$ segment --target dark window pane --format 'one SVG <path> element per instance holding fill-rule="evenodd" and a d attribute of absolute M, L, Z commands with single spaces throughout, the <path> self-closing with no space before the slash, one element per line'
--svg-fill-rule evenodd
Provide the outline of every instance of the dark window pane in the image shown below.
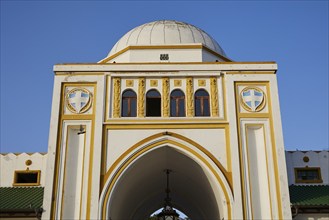
<path fill-rule="evenodd" d="M 297 168 L 297 180 L 307 180 L 305 181 L 309 180 L 311 181 L 314 180 L 320 180 L 320 169 L 309 169 Z"/>
<path fill-rule="evenodd" d="M 146 97 L 146 116 L 151 117 L 160 117 L 161 115 L 161 97 L 160 93 L 155 90 L 151 90 L 147 92 Z"/>
<path fill-rule="evenodd" d="M 203 109 L 203 116 L 210 116 L 209 100 L 209 96 L 208 98 L 203 100 L 204 101 L 203 106 L 204 104 Z"/>
<path fill-rule="evenodd" d="M 173 117 L 184 117 L 185 115 L 185 94 L 180 90 L 173 90 L 170 96 L 170 115 Z"/>
<path fill-rule="evenodd" d="M 209 98 L 209 96 L 208 92 L 202 89 L 196 92 L 194 97 L 195 111 L 195 116 L 210 116 Z"/>
<path fill-rule="evenodd" d="M 185 117 L 185 99 L 180 99 L 179 102 L 179 112 L 178 116 L 181 117 Z"/>
<path fill-rule="evenodd" d="M 134 98 L 131 102 L 131 117 L 136 117 L 137 115 L 137 100 L 135 99 Z"/>
<path fill-rule="evenodd" d="M 198 96 L 200 96 L 207 97 L 205 96 L 209 97 L 209 96 L 208 92 L 203 89 L 201 89 L 197 91 L 196 94 Z"/>
<path fill-rule="evenodd" d="M 137 100 L 137 96 L 135 92 L 132 90 L 127 90 L 123 92 L 122 97 L 122 104 L 121 113 L 122 117 L 136 117 L 137 113 L 136 115 L 137 109 L 136 111 L 137 103 L 136 105 Z"/>
<path fill-rule="evenodd" d="M 136 97 L 136 93 L 134 91 L 130 90 L 126 90 L 123 94 L 123 97 Z"/>
<path fill-rule="evenodd" d="M 201 110 L 201 104 L 200 99 L 196 99 L 195 97 L 195 116 L 201 116 L 202 115 Z"/>
<path fill-rule="evenodd" d="M 38 183 L 38 172 L 32 172 L 30 173 L 16 173 L 16 183 Z"/>
<path fill-rule="evenodd" d="M 176 109 L 176 103 L 175 105 L 176 101 L 177 100 L 171 99 L 170 102 L 170 115 L 173 117 L 177 116 L 175 115 Z"/>
<path fill-rule="evenodd" d="M 122 99 L 122 116 L 124 117 L 128 116 L 128 100 L 126 99 Z"/>
<path fill-rule="evenodd" d="M 147 98 L 161 98 L 161 96 L 159 92 L 155 90 L 151 90 L 147 92 Z"/>

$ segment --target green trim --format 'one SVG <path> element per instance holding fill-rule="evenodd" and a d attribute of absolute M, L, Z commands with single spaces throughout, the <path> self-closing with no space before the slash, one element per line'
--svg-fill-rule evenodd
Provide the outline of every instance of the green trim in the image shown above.
<path fill-rule="evenodd" d="M 23 210 L 27 212 L 38 209 L 42 208 L 44 189 L 44 187 L 0 187 L 0 213 L 15 211 L 19 210 Z"/>
<path fill-rule="evenodd" d="M 302 206 L 329 206 L 329 185 L 290 185 L 289 188 L 290 196 L 290 200 L 293 205 Z"/>

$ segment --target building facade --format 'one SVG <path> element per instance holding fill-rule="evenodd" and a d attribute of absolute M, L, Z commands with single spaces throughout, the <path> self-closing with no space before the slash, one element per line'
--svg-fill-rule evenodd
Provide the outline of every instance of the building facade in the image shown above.
<path fill-rule="evenodd" d="M 310 219 L 323 220 L 329 220 L 329 151 L 286 151 L 287 170 L 289 187 L 291 202 L 292 215 L 295 220 L 306 220 Z"/>
<path fill-rule="evenodd" d="M 55 76 L 47 160 L 42 219 L 145 219 L 164 205 L 166 179 L 163 170 L 170 170 L 170 190 L 171 204 L 192 219 L 290 219 L 291 215 L 276 75 L 277 67 L 276 62 L 235 62 L 228 57 L 218 43 L 208 34 L 195 26 L 181 22 L 165 20 L 144 24 L 129 31 L 114 45 L 108 56 L 97 63 L 59 64 L 54 66 Z"/>

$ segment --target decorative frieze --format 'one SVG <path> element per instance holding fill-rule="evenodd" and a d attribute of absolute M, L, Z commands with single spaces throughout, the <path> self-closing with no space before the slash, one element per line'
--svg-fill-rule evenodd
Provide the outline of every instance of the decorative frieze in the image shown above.
<path fill-rule="evenodd" d="M 213 117 L 217 117 L 219 116 L 218 105 L 218 95 L 217 82 L 217 78 L 215 77 L 211 77 L 210 81 L 211 97 L 211 114 Z"/>
<path fill-rule="evenodd" d="M 119 78 L 115 78 L 113 79 L 114 83 L 114 92 L 113 109 L 113 118 L 119 118 L 120 116 L 120 102 L 121 86 L 121 79 Z"/>
<path fill-rule="evenodd" d="M 186 80 L 186 95 L 187 111 L 187 117 L 192 117 L 194 116 L 194 112 L 193 97 L 193 79 L 192 77 L 188 77 Z"/>
<path fill-rule="evenodd" d="M 162 97 L 163 97 L 162 100 L 163 100 L 162 105 L 163 113 L 163 117 L 169 117 L 169 105 L 170 101 L 169 96 L 169 78 L 167 77 L 162 79 L 162 94 L 163 92 Z"/>
<path fill-rule="evenodd" d="M 139 78 L 138 87 L 138 117 L 144 117 L 145 115 L 145 78 Z"/>

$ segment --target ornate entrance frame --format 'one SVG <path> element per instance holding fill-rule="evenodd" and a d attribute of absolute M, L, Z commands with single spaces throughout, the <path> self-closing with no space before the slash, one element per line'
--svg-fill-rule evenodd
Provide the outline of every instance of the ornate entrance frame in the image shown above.
<path fill-rule="evenodd" d="M 163 147 L 170 147 L 175 149 L 190 158 L 203 168 L 206 176 L 217 183 L 216 186 L 213 190 L 219 207 L 221 218 L 228 219 L 232 219 L 233 215 L 232 207 L 234 202 L 234 194 L 232 188 L 232 180 L 231 173 L 225 170 L 221 163 L 207 150 L 192 140 L 184 136 L 171 132 L 163 132 L 151 136 L 142 140 L 131 147 L 120 156 L 107 171 L 104 177 L 104 183 L 100 197 L 99 204 L 99 219 L 109 219 L 109 207 L 111 200 L 111 194 L 115 191 L 116 185 L 124 172 L 137 160 L 144 155 L 156 149 Z"/>

